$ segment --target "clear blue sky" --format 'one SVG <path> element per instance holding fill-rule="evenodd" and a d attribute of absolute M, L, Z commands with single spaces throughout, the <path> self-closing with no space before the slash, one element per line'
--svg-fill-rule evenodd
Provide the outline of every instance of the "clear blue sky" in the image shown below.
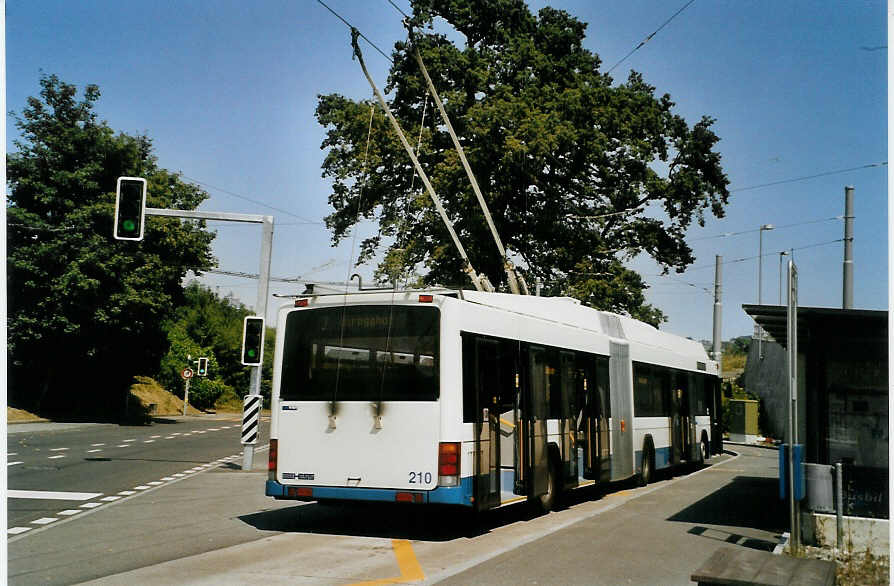
<path fill-rule="evenodd" d="M 778 301 L 779 250 L 794 248 L 800 271 L 800 302 L 804 305 L 840 307 L 843 243 L 810 246 L 843 238 L 843 221 L 827 219 L 844 214 L 844 185 L 856 186 L 855 305 L 863 309 L 887 307 L 887 167 L 876 167 L 753 189 L 745 188 L 887 161 L 886 29 L 885 1 L 751 1 L 696 0 L 612 73 L 619 80 L 632 68 L 677 103 L 676 111 L 692 123 L 712 115 L 732 193 L 726 217 L 691 229 L 689 236 L 698 260 L 686 274 L 660 278 L 655 263 L 640 258 L 632 263 L 653 285 L 647 297 L 670 317 L 663 329 L 698 339 L 711 338 L 714 254 L 730 261 L 758 255 L 758 226 L 772 223 L 780 228 L 764 234 L 764 303 Z M 308 276 L 308 280 L 343 281 L 350 272 L 351 239 L 334 250 L 321 220 L 327 213 L 328 184 L 320 178 L 322 129 L 313 116 L 317 95 L 336 92 L 355 98 L 368 98 L 372 93 L 351 55 L 348 28 L 314 0 L 206 1 L 172 2 L 7 0 L 7 109 L 20 113 L 28 95 L 37 95 L 40 70 L 82 87 L 93 82 L 102 90 L 97 113 L 116 130 L 150 135 L 161 165 L 203 183 L 212 196 L 201 209 L 275 215 L 273 276 Z M 550 2 L 588 23 L 586 44 L 610 68 L 686 3 L 651 0 L 561 1 Z M 384 0 L 325 0 L 386 52 L 405 35 L 397 11 Z M 724 339 L 750 333 L 753 325 L 740 306 L 757 301 L 757 259 L 724 264 Z M 260 229 L 253 226 L 220 224 L 214 250 L 222 270 L 257 272 Z M 247 279 L 208 275 L 202 281 L 254 305 L 257 284 Z M 365 44 L 366 59 L 380 87 L 385 84 L 388 62 Z M 273 292 L 294 293 L 300 286 L 274 283 Z M 9 151 L 18 132 L 7 117 Z M 241 199 L 228 192 L 266 203 L 279 211 Z M 531 1 L 533 11 L 547 2 Z M 394 0 L 406 11 L 408 0 Z M 368 277 L 373 267 L 359 270 Z"/>

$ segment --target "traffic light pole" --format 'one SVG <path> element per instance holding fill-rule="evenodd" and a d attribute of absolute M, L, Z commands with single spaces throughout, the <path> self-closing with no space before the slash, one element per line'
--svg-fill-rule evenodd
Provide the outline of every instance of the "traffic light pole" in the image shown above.
<path fill-rule="evenodd" d="M 209 212 L 194 210 L 180 210 L 146 207 L 145 215 L 174 217 L 191 219 L 227 221 L 262 224 L 262 235 L 258 287 L 258 296 L 255 314 L 266 317 L 269 288 L 269 281 L 272 256 L 272 244 L 274 228 L 274 221 L 273 216 L 222 212 Z M 261 365 L 252 367 L 249 391 L 250 395 L 260 395 Z M 243 470 L 251 470 L 254 453 L 254 445 L 243 445 Z"/>

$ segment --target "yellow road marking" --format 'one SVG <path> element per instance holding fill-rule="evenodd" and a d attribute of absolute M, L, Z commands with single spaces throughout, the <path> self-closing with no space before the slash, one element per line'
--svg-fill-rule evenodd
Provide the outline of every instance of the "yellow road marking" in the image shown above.
<path fill-rule="evenodd" d="M 374 585 L 402 583 L 421 581 L 425 579 L 425 575 L 414 553 L 411 543 L 407 540 L 393 539 L 392 544 L 401 575 L 397 577 L 355 583 L 349 586 L 370 586 Z"/>

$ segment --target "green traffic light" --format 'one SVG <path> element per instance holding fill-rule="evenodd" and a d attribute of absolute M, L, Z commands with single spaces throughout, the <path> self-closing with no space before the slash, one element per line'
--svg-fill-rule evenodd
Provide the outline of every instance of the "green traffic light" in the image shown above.
<path fill-rule="evenodd" d="M 256 351 L 253 349 L 248 349 L 247 353 L 250 358 L 254 358 L 256 355 Z"/>
<path fill-rule="evenodd" d="M 123 229 L 127 232 L 132 232 L 136 229 L 136 224 L 134 220 L 128 219 L 123 222 Z"/>

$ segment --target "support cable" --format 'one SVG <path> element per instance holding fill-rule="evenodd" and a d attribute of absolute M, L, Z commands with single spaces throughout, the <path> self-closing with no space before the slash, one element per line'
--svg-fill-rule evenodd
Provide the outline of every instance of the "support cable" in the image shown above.
<path fill-rule="evenodd" d="M 357 39 L 361 36 L 359 31 L 352 27 L 352 44 L 354 55 L 358 60 L 364 73 L 376 96 L 398 136 L 401 142 L 411 159 L 453 241 L 464 263 L 464 269 L 477 291 L 493 290 L 492 286 L 481 277 L 475 272 L 446 212 L 442 205 L 429 180 L 394 116 L 367 70 Z"/>

